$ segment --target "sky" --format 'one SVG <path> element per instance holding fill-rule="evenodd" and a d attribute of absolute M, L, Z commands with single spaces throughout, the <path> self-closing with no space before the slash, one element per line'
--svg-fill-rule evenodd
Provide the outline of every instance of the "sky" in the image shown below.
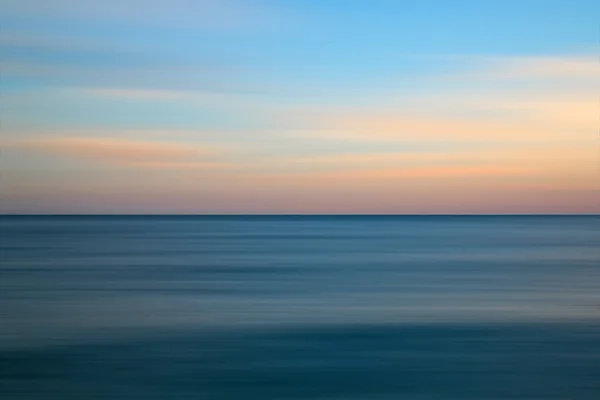
<path fill-rule="evenodd" d="M 0 213 L 102 214 L 357 213 L 379 214 L 600 213 L 600 3 L 590 0 L 153 0 L 45 0 L 4 0 L 0 18 L 0 121 Z"/>

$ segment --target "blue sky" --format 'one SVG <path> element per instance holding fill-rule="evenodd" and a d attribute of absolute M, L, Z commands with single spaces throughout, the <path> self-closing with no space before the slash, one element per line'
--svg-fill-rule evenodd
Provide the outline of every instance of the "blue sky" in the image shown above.
<path fill-rule="evenodd" d="M 128 1 L 50 0 L 45 2 L 9 0 L 2 8 L 1 102 L 4 184 L 8 189 L 2 212 L 136 212 L 135 192 L 126 190 L 123 176 L 135 180 L 137 193 L 173 193 L 161 200 L 138 205 L 146 212 L 540 212 L 599 212 L 600 200 L 595 179 L 600 162 L 590 149 L 596 147 L 599 79 L 598 52 L 600 5 L 593 1 L 522 0 L 484 1 L 410 1 L 216 0 Z M 466 199 L 461 193 L 478 197 L 496 190 L 501 201 Z M 167 164 L 159 149 L 179 145 L 182 159 L 170 151 Z M 423 206 L 423 199 L 447 194 L 450 199 Z M 185 148 L 198 150 L 198 157 L 189 158 Z M 350 201 L 347 193 L 359 193 L 356 201 Z M 560 149 L 570 149 L 567 157 L 561 157 Z"/>

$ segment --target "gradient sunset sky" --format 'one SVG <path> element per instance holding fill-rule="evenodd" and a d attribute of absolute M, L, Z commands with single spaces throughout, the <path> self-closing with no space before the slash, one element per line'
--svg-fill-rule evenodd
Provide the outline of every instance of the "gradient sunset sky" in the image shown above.
<path fill-rule="evenodd" d="M 129 0 L 6 0 L 2 2 L 0 107 L 1 131 L 0 213 L 600 213 L 600 2 L 591 0 Z"/>

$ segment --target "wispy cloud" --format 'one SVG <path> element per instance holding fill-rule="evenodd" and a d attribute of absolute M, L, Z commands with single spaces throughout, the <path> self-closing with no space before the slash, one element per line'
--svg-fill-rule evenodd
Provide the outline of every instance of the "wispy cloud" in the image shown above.
<path fill-rule="evenodd" d="M 217 68 L 202 62 L 190 61 L 186 63 L 154 63 L 150 60 L 142 60 L 125 66 L 79 65 L 75 62 L 68 62 L 66 57 L 62 63 L 50 63 L 16 59 L 8 59 L 0 62 L 0 67 L 5 77 L 21 79 L 32 79 L 46 83 L 54 87 L 65 87 L 100 88 L 104 90 L 122 90 L 121 94 L 131 91 L 195 90 L 211 91 L 217 93 L 224 93 L 248 90 L 249 84 L 244 82 L 234 74 L 232 69 L 222 65 Z"/>
<path fill-rule="evenodd" d="M 136 0 L 123 2 L 115 0 L 108 0 L 100 2 L 89 0 L 50 0 L 42 2 L 31 0 L 8 0 L 3 2 L 3 13 L 13 15 L 42 15 L 46 18 L 55 18 L 100 21 L 105 22 L 134 24 L 148 26 L 179 28 L 225 29 L 254 28 L 274 23 L 275 19 L 273 11 L 262 8 L 248 0 L 173 0 L 169 1 L 155 0 Z"/>
<path fill-rule="evenodd" d="M 215 150 L 187 144 L 181 144 L 165 142 L 83 137 L 56 137 L 54 138 L 35 138 L 18 141 L 5 141 L 2 146 L 9 149 L 26 150 L 51 155 L 129 166 L 153 166 L 157 165 L 163 167 L 170 165 L 176 166 L 185 165 L 213 165 L 214 158 L 221 153 Z"/>
<path fill-rule="evenodd" d="M 512 143 L 590 140 L 597 131 L 600 101 L 594 88 L 598 87 L 600 82 L 600 70 L 597 62 L 591 57 L 539 57 L 524 57 L 503 59 L 485 60 L 485 68 L 480 65 L 469 73 L 453 75 L 462 83 L 459 87 L 445 87 L 433 95 L 415 95 L 403 97 L 401 93 L 392 97 L 383 96 L 379 105 L 372 100 L 370 106 L 359 106 L 347 107 L 340 106 L 295 108 L 283 116 L 282 121 L 288 121 L 293 135 L 304 135 L 313 139 L 365 141 L 462 142 L 497 144 L 501 142 Z M 561 84 L 554 86 L 558 77 L 562 80 Z M 480 80 L 484 80 L 486 85 L 480 86 Z"/>
<path fill-rule="evenodd" d="M 176 90 L 162 90 L 154 89 L 132 88 L 92 88 L 88 89 L 77 89 L 78 92 L 85 95 L 100 97 L 112 99 L 150 101 L 188 101 L 193 100 L 198 97 L 198 93 L 188 91 Z"/>
<path fill-rule="evenodd" d="M 560 108 L 559 104 L 549 104 L 529 102 L 521 103 L 516 102 L 502 105 L 506 110 L 527 113 L 528 117 L 487 118 L 477 116 L 469 117 L 459 116 L 391 113 L 387 112 L 357 111 L 306 114 L 299 123 L 305 125 L 305 129 L 291 131 L 291 135 L 303 136 L 315 139 L 366 141 L 429 142 L 460 142 L 497 144 L 503 142 L 521 143 L 532 142 L 590 140 L 589 131 L 595 128 L 595 107 L 594 103 L 570 104 Z M 589 132 L 581 134 L 581 130 Z"/>
<path fill-rule="evenodd" d="M 106 38 L 91 34 L 73 35 L 66 35 L 59 30 L 55 32 L 51 29 L 37 31 L 32 29 L 21 32 L 13 27 L 5 28 L 1 40 L 0 67 L 6 81 L 27 79 L 36 82 L 50 83 L 52 87 L 115 88 L 123 90 L 189 90 L 199 89 L 217 91 L 227 91 L 238 90 L 244 85 L 240 76 L 244 67 L 232 57 L 226 57 L 217 49 L 190 51 L 185 44 L 172 44 L 168 41 L 160 41 L 161 33 L 154 33 L 155 38 L 146 40 L 136 35 L 118 41 L 110 37 Z"/>
<path fill-rule="evenodd" d="M 597 80 L 600 76 L 600 61 L 597 55 L 582 54 L 584 55 L 558 56 L 524 56 L 482 57 L 475 58 L 475 65 L 465 78 L 471 79 L 512 80 L 538 80 L 561 79 L 593 79 Z"/>
<path fill-rule="evenodd" d="M 542 146 L 536 146 L 532 145 L 516 147 L 484 147 L 475 149 L 462 147 L 436 151 L 414 152 L 362 153 L 296 157 L 289 157 L 285 159 L 287 163 L 298 166 L 310 166 L 324 170 L 335 169 L 351 170 L 370 168 L 374 169 L 381 168 L 429 166 L 448 167 L 477 167 L 496 166 L 500 164 L 521 166 L 526 165 L 551 165 L 586 164 L 591 167 L 598 156 L 594 149 L 585 144 L 550 144 Z"/>
<path fill-rule="evenodd" d="M 249 110 L 255 110 L 265 112 L 274 108 L 265 97 L 251 92 L 221 90 L 183 89 L 161 89 L 126 87 L 106 87 L 92 88 L 79 87 L 64 92 L 76 97 L 103 99 L 113 101 L 167 103 L 177 103 L 182 105 L 202 108 L 207 107 L 211 109 L 218 108 L 223 110 L 247 112 Z"/>

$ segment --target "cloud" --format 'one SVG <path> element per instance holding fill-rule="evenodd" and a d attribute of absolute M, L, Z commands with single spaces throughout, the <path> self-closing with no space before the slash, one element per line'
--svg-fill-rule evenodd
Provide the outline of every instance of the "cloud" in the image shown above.
<path fill-rule="evenodd" d="M 595 140 L 599 122 L 600 104 L 596 89 L 600 82 L 600 71 L 597 61 L 590 56 L 575 57 L 537 57 L 482 59 L 466 73 L 452 75 L 461 84 L 457 87 L 446 86 L 429 95 L 382 96 L 380 102 L 370 101 L 370 105 L 344 106 L 298 107 L 282 112 L 283 125 L 290 130 L 290 134 L 315 139 L 351 141 L 450 142 L 490 143 L 496 145 L 500 143 L 512 143 L 566 141 L 586 141 Z M 556 84 L 558 77 L 562 83 Z"/>
<path fill-rule="evenodd" d="M 513 80 L 538 80 L 561 79 L 593 79 L 597 80 L 600 76 L 600 63 L 597 55 L 576 55 L 574 56 L 543 56 L 481 57 L 477 58 L 476 67 L 464 77 L 468 79 Z"/>
<path fill-rule="evenodd" d="M 585 103 L 581 108 L 576 106 L 562 108 L 558 105 L 528 103 L 523 104 L 513 103 L 504 107 L 531 114 L 529 118 L 515 118 L 509 119 L 453 116 L 391 113 L 387 112 L 355 111 L 332 113 L 307 114 L 301 123 L 307 125 L 306 129 L 300 129 L 291 134 L 313 138 L 362 141 L 449 142 L 493 143 L 504 142 L 545 142 L 555 140 L 574 140 L 579 131 L 594 128 L 594 105 Z M 549 113 L 553 109 L 557 109 L 557 113 Z"/>
<path fill-rule="evenodd" d="M 536 164 L 535 162 L 523 163 L 497 162 L 468 165 L 453 164 L 445 165 L 413 165 L 380 167 L 376 166 L 319 171 L 264 175 L 262 181 L 284 186 L 303 187 L 328 191 L 343 187 L 367 190 L 373 187 L 395 187 L 400 190 L 411 190 L 418 194 L 424 188 L 439 194 L 444 193 L 444 188 L 453 187 L 459 196 L 464 195 L 461 189 L 479 190 L 494 185 L 496 190 L 501 188 L 526 189 L 532 190 L 537 188 L 554 189 L 563 189 L 594 190 L 600 193 L 600 187 L 595 181 L 599 171 L 569 165 L 565 170 L 562 165 Z M 258 184 L 262 179 L 255 178 Z"/>
<path fill-rule="evenodd" d="M 216 92 L 227 92 L 247 90 L 248 83 L 242 83 L 241 72 L 246 68 L 231 57 L 226 57 L 219 51 L 190 51 L 185 46 L 167 41 L 156 43 L 151 40 L 141 40 L 135 36 L 130 40 L 116 41 L 109 38 L 100 38 L 87 35 L 75 36 L 68 36 L 46 32 L 28 32 L 22 33 L 8 31 L 0 41 L 0 67 L 6 80 L 23 78 L 50 83 L 54 86 L 130 90 L 158 90 L 175 89 L 181 91 L 199 89 Z"/>
<path fill-rule="evenodd" d="M 78 93 L 94 96 L 115 99 L 130 100 L 153 101 L 188 101 L 194 99 L 198 94 L 190 91 L 172 90 L 144 89 L 142 88 L 92 88 L 88 89 L 77 89 Z"/>
<path fill-rule="evenodd" d="M 550 144 L 543 146 L 500 147 L 501 148 L 486 147 L 475 149 L 466 147 L 435 151 L 413 152 L 336 154 L 330 155 L 295 157 L 290 157 L 284 160 L 294 166 L 310 166 L 316 169 L 329 170 L 336 169 L 353 170 L 357 169 L 430 166 L 482 167 L 501 164 L 511 165 L 550 164 L 554 165 L 585 164 L 589 166 L 593 165 L 598 156 L 596 150 L 585 144 Z"/>
<path fill-rule="evenodd" d="M 262 8 L 248 0 L 131 0 L 127 1 L 107 0 L 100 2 L 89 0 L 49 0 L 42 2 L 31 0 L 8 0 L 3 2 L 3 11 L 5 15 L 30 16 L 40 15 L 46 18 L 54 18 L 135 24 L 145 26 L 181 28 L 225 29 L 254 28 L 271 24 L 275 19 L 273 11 Z"/>
<path fill-rule="evenodd" d="M 180 92 L 199 89 L 205 92 L 222 93 L 237 93 L 251 90 L 250 85 L 244 82 L 234 73 L 234 69 L 223 65 L 216 67 L 205 62 L 191 60 L 187 63 L 155 63 L 141 56 L 139 60 L 128 65 L 121 66 L 117 63 L 113 65 L 95 65 L 91 63 L 85 66 L 79 65 L 75 62 L 69 62 L 67 56 L 56 63 L 15 59 L 8 59 L 0 62 L 0 68 L 6 78 L 25 78 L 50 83 L 52 87 L 95 88 L 107 90 L 113 90 L 136 91 L 158 92 L 171 90 L 175 90 Z"/>
<path fill-rule="evenodd" d="M 248 110 L 260 111 L 264 112 L 273 108 L 268 102 L 252 93 L 247 93 L 231 91 L 182 89 L 160 89 L 144 88 L 122 87 L 99 87 L 97 88 L 91 87 L 89 88 L 74 88 L 66 91 L 68 94 L 79 97 L 104 99 L 114 101 L 139 102 L 168 103 L 176 103 L 187 106 L 213 109 L 217 108 L 230 111 L 234 110 L 242 112 L 248 112 Z"/>
<path fill-rule="evenodd" d="M 203 161 L 210 160 L 219 154 L 215 149 L 207 149 L 187 144 L 181 144 L 165 142 L 83 137 L 57 137 L 53 138 L 34 138 L 27 140 L 3 142 L 5 148 L 31 151 L 56 156 L 123 165 L 136 166 L 148 166 L 159 165 L 163 167 L 171 164 L 176 165 L 211 165 L 210 163 L 204 164 Z"/>

